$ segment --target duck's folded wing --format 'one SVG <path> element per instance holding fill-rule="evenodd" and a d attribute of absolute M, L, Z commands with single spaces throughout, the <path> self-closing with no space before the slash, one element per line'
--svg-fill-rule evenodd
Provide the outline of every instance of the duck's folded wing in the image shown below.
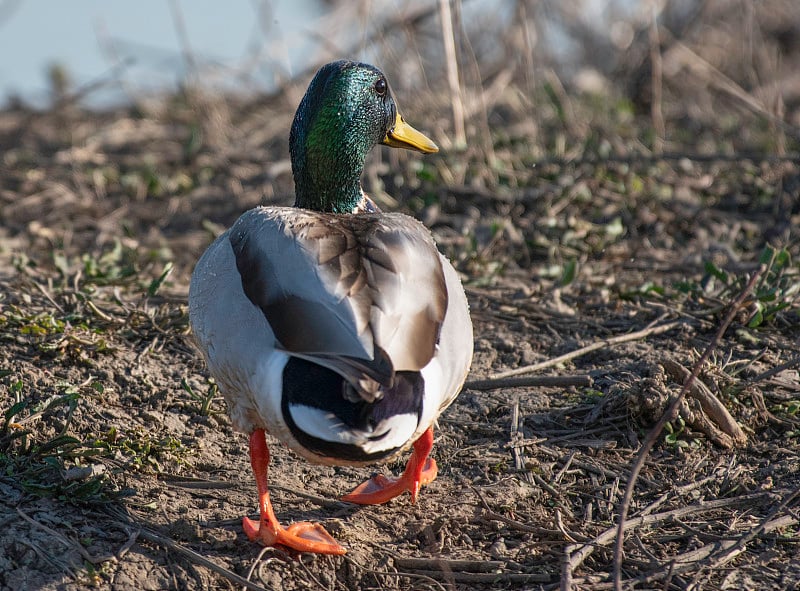
<path fill-rule="evenodd" d="M 447 306 L 447 292 L 438 252 L 428 231 L 419 222 L 401 214 L 332 215 L 291 208 L 257 208 L 242 216 L 228 233 L 244 291 L 250 301 L 262 311 L 281 346 L 291 354 L 309 359 L 338 371 L 360 390 L 370 391 L 369 380 L 389 386 L 395 371 L 422 369 L 435 354 L 439 332 Z"/>

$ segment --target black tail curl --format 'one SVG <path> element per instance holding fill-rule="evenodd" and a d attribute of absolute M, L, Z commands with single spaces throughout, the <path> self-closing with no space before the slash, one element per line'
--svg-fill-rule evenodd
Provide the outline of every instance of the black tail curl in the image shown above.
<path fill-rule="evenodd" d="M 292 417 L 290 406 L 301 405 L 319 409 L 332 414 L 348 429 L 369 433 L 384 420 L 396 415 L 415 414 L 420 418 L 423 408 L 424 380 L 420 372 L 397 371 L 392 387 L 383 389 L 379 398 L 370 403 L 360 399 L 354 402 L 350 384 L 335 372 L 306 360 L 291 357 L 284 369 L 283 378 L 283 394 L 281 406 L 284 420 L 299 443 L 316 454 L 345 461 L 363 462 L 380 460 L 395 454 L 400 447 L 368 453 L 359 445 L 328 441 L 309 434 L 299 428 Z M 374 441 L 389 434 L 385 433 L 367 438 Z"/>

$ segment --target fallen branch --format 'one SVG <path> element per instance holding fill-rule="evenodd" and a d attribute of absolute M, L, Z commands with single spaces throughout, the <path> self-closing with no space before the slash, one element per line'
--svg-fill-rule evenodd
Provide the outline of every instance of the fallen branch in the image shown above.
<path fill-rule="evenodd" d="M 674 60 L 679 64 L 686 67 L 689 72 L 698 78 L 704 83 L 709 85 L 737 100 L 742 105 L 757 115 L 765 118 L 796 139 L 800 137 L 800 130 L 776 114 L 761 101 L 748 92 L 740 85 L 713 65 L 704 59 L 689 47 L 677 40 L 670 52 L 669 59 Z"/>
<path fill-rule="evenodd" d="M 720 556 L 725 557 L 724 563 L 734 556 L 740 543 L 740 539 L 724 539 L 706 544 L 699 548 L 671 557 L 664 562 L 669 563 L 674 563 L 670 568 L 673 573 L 679 573 L 698 568 L 696 563 L 707 559 L 710 563 L 707 567 L 720 566 L 713 559 L 715 552 Z M 768 533 L 775 530 L 796 525 L 799 521 L 790 515 L 786 515 L 776 519 L 772 519 L 759 526 L 761 528 L 760 533 Z M 651 575 L 650 579 L 655 581 L 655 575 Z"/>
<path fill-rule="evenodd" d="M 292 494 L 309 501 L 323 508 L 338 510 L 339 509 L 343 509 L 354 506 L 350 503 L 347 503 L 343 501 L 318 496 L 305 491 L 300 490 L 282 485 L 270 484 L 270 489 L 278 491 L 285 492 Z"/>
<path fill-rule="evenodd" d="M 152 531 L 142 528 L 139 533 L 140 537 L 176 552 L 189 559 L 193 563 L 202 565 L 227 579 L 233 583 L 240 585 L 252 591 L 267 591 L 267 589 L 242 577 L 226 568 L 219 565 L 198 553 L 166 537 L 160 535 Z"/>
<path fill-rule="evenodd" d="M 529 483 L 533 483 L 532 474 L 526 468 L 527 464 L 527 460 L 524 448 L 515 446 L 512 449 L 516 470 L 524 475 L 525 480 Z M 521 427 L 519 407 L 519 399 L 515 399 L 512 408 L 512 412 L 509 437 L 511 442 L 524 438 L 520 428 Z"/>
<path fill-rule="evenodd" d="M 668 576 L 672 576 L 698 570 L 702 568 L 712 568 L 721 566 L 742 552 L 745 544 L 760 535 L 784 528 L 796 526 L 800 520 L 792 515 L 786 515 L 773 519 L 774 511 L 765 520 L 750 532 L 737 539 L 724 539 L 715 541 L 693 550 L 672 557 L 664 561 L 658 569 L 648 574 L 624 581 L 625 585 L 638 584 L 651 584 L 661 580 Z M 696 588 L 689 584 L 686 589 Z M 797 490 L 793 496 L 798 495 Z"/>
<path fill-rule="evenodd" d="M 786 370 L 791 369 L 800 365 L 800 354 L 799 354 L 792 357 L 787 361 L 769 369 L 751 378 L 747 379 L 741 387 L 741 389 L 751 386 L 759 382 L 770 378 Z"/>
<path fill-rule="evenodd" d="M 485 391 L 504 388 L 527 387 L 590 387 L 593 383 L 593 379 L 588 375 L 573 375 L 569 376 L 531 376 L 519 378 L 492 378 L 467 382 L 464 385 L 464 389 Z"/>
<path fill-rule="evenodd" d="M 560 157 L 555 156 L 542 158 L 535 161 L 534 166 L 539 167 L 548 165 L 564 167 L 569 166 L 591 166 L 604 165 L 612 163 L 629 164 L 651 164 L 666 161 L 672 161 L 689 160 L 693 162 L 702 164 L 750 162 L 757 163 L 765 162 L 771 164 L 785 162 L 795 163 L 800 159 L 800 153 L 794 152 L 781 155 L 777 154 L 766 154 L 762 152 L 749 152 L 744 151 L 731 154 L 721 152 L 705 154 L 686 152 L 664 152 L 658 155 L 637 153 L 631 154 L 611 155 L 600 157 L 594 157 L 590 156 L 578 158 Z"/>
<path fill-rule="evenodd" d="M 502 569 L 506 567 L 506 562 L 495 560 L 455 560 L 440 558 L 434 558 L 428 559 L 424 558 L 394 557 L 393 560 L 396 567 L 405 569 L 409 569 L 419 571 L 428 571 L 433 570 L 469 572 L 494 572 Z"/>
<path fill-rule="evenodd" d="M 485 573 L 463 572 L 451 572 L 432 570 L 415 571 L 415 574 L 425 576 L 433 579 L 447 582 L 481 584 L 490 585 L 514 584 L 539 583 L 549 583 L 552 579 L 551 575 L 540 573 Z M 407 573 L 398 572 L 396 576 L 407 576 Z"/>
<path fill-rule="evenodd" d="M 691 374 L 685 367 L 671 359 L 666 358 L 660 363 L 669 376 L 678 383 L 690 383 L 686 396 L 696 399 L 700 403 L 703 412 L 698 414 L 706 416 L 696 417 L 691 422 L 692 426 L 700 429 L 717 444 L 727 449 L 746 444 L 747 438 L 744 432 L 723 404 L 702 381 L 696 379 L 692 381 L 689 380 Z M 707 424 L 706 418 L 714 424 Z"/>
<path fill-rule="evenodd" d="M 617 536 L 614 552 L 614 562 L 613 575 L 614 587 L 616 591 L 622 591 L 621 573 L 625 524 L 628 511 L 633 494 L 634 485 L 647 457 L 668 421 L 675 416 L 675 412 L 705 363 L 719 343 L 723 335 L 759 279 L 766 269 L 766 265 L 762 264 L 757 271 L 753 273 L 746 285 L 731 303 L 728 312 L 711 341 L 704 352 L 695 364 L 691 373 L 678 394 L 671 403 L 658 422 L 650 431 L 645 439 L 633 465 L 620 506 Z M 564 587 L 564 580 L 562 571 L 562 590 L 567 591 L 570 586 Z"/>
<path fill-rule="evenodd" d="M 795 514 L 782 517 L 776 519 L 776 516 L 785 509 L 800 496 L 800 489 L 797 489 L 788 495 L 763 519 L 761 523 L 746 534 L 738 539 L 732 546 L 725 548 L 710 560 L 706 568 L 712 568 L 722 566 L 739 554 L 745 550 L 747 544 L 761 534 L 782 527 L 787 527 L 795 525 L 799 521 Z"/>
<path fill-rule="evenodd" d="M 584 471 L 600 475 L 613 480 L 626 475 L 626 472 L 617 472 L 613 470 L 584 461 L 572 458 L 571 461 L 574 467 Z M 544 446 L 540 446 L 537 451 L 553 458 L 560 462 L 565 462 L 569 460 L 570 456 Z M 657 485 L 654 482 L 650 484 Z"/>
<path fill-rule="evenodd" d="M 659 325 L 651 326 L 638 331 L 601 340 L 581 348 L 546 361 L 509 370 L 492 375 L 488 380 L 496 380 L 528 373 L 555 366 L 603 348 L 648 337 L 669 331 L 685 323 L 682 319 Z"/>
<path fill-rule="evenodd" d="M 629 588 L 635 588 L 639 585 L 651 585 L 668 577 L 672 577 L 698 569 L 697 562 L 707 559 L 716 551 L 725 551 L 736 545 L 737 540 L 726 539 L 707 544 L 699 548 L 673 557 L 651 573 L 627 579 L 623 583 Z M 600 578 L 596 576 L 573 579 L 575 583 L 580 584 L 593 583 L 591 589 L 598 591 L 614 588 L 612 582 L 601 582 Z M 765 526 L 764 534 L 785 527 L 790 527 L 798 522 L 787 515 L 769 522 Z M 695 589 L 691 585 L 687 585 L 686 589 Z"/>
<path fill-rule="evenodd" d="M 117 559 L 114 555 L 109 555 L 93 556 L 76 541 L 70 539 L 53 529 L 30 517 L 17 506 L 16 510 L 19 516 L 33 526 L 46 532 L 54 539 L 58 541 L 68 548 L 75 550 L 88 562 L 92 564 L 101 564 L 104 562 Z"/>
<path fill-rule="evenodd" d="M 647 526 L 705 512 L 717 510 L 721 508 L 747 504 L 752 504 L 761 499 L 773 496 L 770 492 L 760 492 L 733 498 L 717 499 L 658 513 L 643 515 L 622 522 L 623 532 L 643 526 Z M 608 528 L 592 540 L 584 544 L 573 544 L 566 547 L 562 560 L 561 585 L 561 591 L 569 591 L 572 587 L 572 574 L 598 547 L 607 545 L 620 535 L 617 525 Z"/>

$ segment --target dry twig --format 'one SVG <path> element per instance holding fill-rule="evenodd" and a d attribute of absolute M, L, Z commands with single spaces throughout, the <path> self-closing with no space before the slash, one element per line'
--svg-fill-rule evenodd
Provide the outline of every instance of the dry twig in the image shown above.
<path fill-rule="evenodd" d="M 789 494 L 763 519 L 761 523 L 739 539 L 729 547 L 723 549 L 715 556 L 710 557 L 709 564 L 703 566 L 707 568 L 712 568 L 722 566 L 741 553 L 749 542 L 759 535 L 765 532 L 772 531 L 781 527 L 789 527 L 797 524 L 800 520 L 795 514 L 781 517 L 776 519 L 777 515 L 784 510 L 794 501 L 800 496 L 800 489 L 793 491 Z"/>
<path fill-rule="evenodd" d="M 267 591 L 265 588 L 250 581 L 233 572 L 228 569 L 217 564 L 198 553 L 168 538 L 147 529 L 142 528 L 139 533 L 141 537 L 168 549 L 172 550 L 182 555 L 193 563 L 203 565 L 231 582 L 244 587 L 253 591 Z"/>
<path fill-rule="evenodd" d="M 549 574 L 529 573 L 510 573 L 506 572 L 500 573 L 451 572 L 432 570 L 421 571 L 414 571 L 418 575 L 423 575 L 435 579 L 450 582 L 489 585 L 493 585 L 514 584 L 519 585 L 529 583 L 549 583 L 552 578 Z M 404 573 L 396 573 L 400 576 Z"/>
<path fill-rule="evenodd" d="M 69 539 L 57 531 L 49 527 L 30 517 L 17 506 L 17 513 L 26 521 L 35 527 L 47 532 L 52 538 L 57 540 L 67 547 L 75 550 L 88 562 L 92 564 L 99 564 L 111 560 L 115 560 L 114 555 L 108 555 L 96 557 L 87 552 L 80 543 Z"/>
<path fill-rule="evenodd" d="M 721 508 L 754 503 L 759 500 L 772 496 L 769 492 L 761 492 L 732 498 L 717 499 L 658 513 L 638 516 L 623 522 L 623 532 L 643 526 L 649 526 L 694 514 L 717 510 Z M 592 540 L 584 544 L 574 544 L 566 547 L 562 559 L 561 583 L 560 587 L 561 591 L 569 591 L 572 587 L 573 582 L 572 574 L 579 565 L 599 547 L 608 544 L 620 535 L 618 531 L 619 527 L 615 525 L 608 528 Z"/>
<path fill-rule="evenodd" d="M 399 557 L 395 557 L 394 562 L 397 567 L 415 570 L 432 570 L 474 572 L 492 572 L 506 567 L 505 561 L 491 560 L 453 560 L 441 558 L 433 558 L 429 559 L 423 558 Z"/>
<path fill-rule="evenodd" d="M 614 552 L 614 564 L 613 575 L 615 590 L 622 591 L 621 573 L 622 555 L 626 517 L 633 494 L 634 485 L 648 455 L 666 424 L 675 414 L 676 410 L 703 366 L 720 341 L 728 327 L 760 277 L 766 271 L 766 266 L 762 265 L 753 274 L 738 296 L 731 302 L 728 313 L 722 322 L 712 340 L 704 352 L 695 364 L 691 373 L 681 390 L 671 403 L 658 422 L 649 432 L 631 469 L 631 473 L 627 483 L 624 496 L 620 506 L 617 536 Z"/>
<path fill-rule="evenodd" d="M 703 414 L 712 421 L 713 425 L 706 424 L 697 426 L 717 444 L 727 449 L 746 444 L 747 438 L 744 432 L 723 404 L 703 382 L 697 379 L 690 381 L 690 372 L 680 364 L 666 357 L 661 363 L 667 374 L 679 383 L 690 383 L 686 396 L 698 400 L 702 408 Z"/>
<path fill-rule="evenodd" d="M 519 378 L 494 378 L 470 381 L 464 384 L 464 388 L 473 390 L 486 391 L 495 389 L 525 387 L 589 387 L 594 383 L 590 375 L 572 375 L 570 376 L 531 376 Z"/>
<path fill-rule="evenodd" d="M 489 379 L 494 380 L 506 378 L 536 371 L 561 364 L 605 347 L 632 341 L 667 332 L 685 323 L 682 319 L 659 325 L 651 326 L 641 330 L 601 340 L 581 348 L 543 362 L 525 366 L 492 375 Z"/>
<path fill-rule="evenodd" d="M 450 0 L 439 0 L 440 15 L 446 60 L 447 77 L 452 105 L 455 142 L 457 146 L 466 146 L 466 139 L 464 116 L 464 109 L 459 75 L 452 15 L 450 4 Z"/>

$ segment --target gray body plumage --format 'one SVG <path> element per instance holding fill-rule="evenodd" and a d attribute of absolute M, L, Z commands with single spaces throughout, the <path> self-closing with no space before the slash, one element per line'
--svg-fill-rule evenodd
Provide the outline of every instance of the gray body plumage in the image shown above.
<path fill-rule="evenodd" d="M 248 433 L 262 427 L 310 461 L 328 464 L 363 464 L 361 456 L 339 452 L 349 446 L 363 451 L 363 458 L 395 455 L 414 442 L 455 398 L 466 376 L 472 358 L 472 329 L 466 299 L 458 277 L 448 260 L 439 253 L 428 230 L 413 218 L 400 214 L 328 214 L 296 208 L 264 207 L 250 210 L 212 244 L 197 264 L 192 278 L 189 300 L 190 318 L 195 337 L 226 400 L 235 429 Z M 287 406 L 284 397 L 284 375 L 293 358 L 319 365 L 341 377 L 341 391 L 320 396 L 321 403 L 295 400 Z M 346 404 L 369 409 L 384 402 L 382 398 L 400 391 L 399 380 L 408 380 L 407 398 L 422 387 L 420 409 L 401 408 L 394 416 L 386 403 L 378 422 L 357 428 L 342 422 Z M 298 428 L 323 443 L 311 449 L 298 438 Z M 291 365 L 295 376 L 303 365 Z M 326 451 L 324 441 L 334 444 Z"/>

